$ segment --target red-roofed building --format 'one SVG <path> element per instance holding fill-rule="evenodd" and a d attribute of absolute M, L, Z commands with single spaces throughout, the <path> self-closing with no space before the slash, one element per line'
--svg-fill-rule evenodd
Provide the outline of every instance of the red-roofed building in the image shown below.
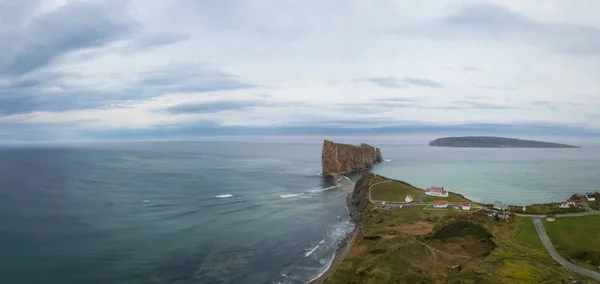
<path fill-rule="evenodd" d="M 435 201 L 434 202 L 434 208 L 446 208 L 448 205 L 448 201 L 444 200 L 437 200 Z"/>
<path fill-rule="evenodd" d="M 407 195 L 405 199 L 405 203 L 406 202 L 408 203 L 413 201 L 413 197 L 411 195 Z"/>
<path fill-rule="evenodd" d="M 463 203 L 462 206 L 462 210 L 467 210 L 467 211 L 471 209 L 470 204 L 468 203 Z"/>
<path fill-rule="evenodd" d="M 442 197 L 448 197 L 448 191 L 447 191 L 442 187 L 429 187 L 431 188 L 427 188 L 425 192 L 426 195 Z"/>
<path fill-rule="evenodd" d="M 570 206 L 571 205 L 567 204 L 567 202 L 561 202 L 561 205 L 560 203 L 559 208 L 570 208 Z"/>
<path fill-rule="evenodd" d="M 568 199 L 566 203 L 569 205 L 575 205 L 577 202 L 577 200 L 572 199 Z"/>

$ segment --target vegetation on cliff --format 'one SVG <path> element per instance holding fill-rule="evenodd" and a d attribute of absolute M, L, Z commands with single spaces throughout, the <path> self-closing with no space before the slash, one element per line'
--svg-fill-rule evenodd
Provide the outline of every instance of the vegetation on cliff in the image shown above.
<path fill-rule="evenodd" d="M 469 136 L 465 137 L 453 137 L 439 138 L 434 140 L 429 143 L 429 146 L 448 147 L 481 147 L 500 148 L 504 147 L 511 148 L 580 148 L 577 146 L 548 142 L 537 141 L 516 139 L 514 138 L 475 136 Z"/>

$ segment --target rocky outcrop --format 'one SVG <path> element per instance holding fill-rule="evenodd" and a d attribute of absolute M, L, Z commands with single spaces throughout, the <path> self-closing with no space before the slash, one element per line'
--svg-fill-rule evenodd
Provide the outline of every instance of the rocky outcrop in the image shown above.
<path fill-rule="evenodd" d="M 383 160 L 380 149 L 363 143 L 359 146 L 337 143 L 331 141 L 325 140 L 323 145 L 322 158 L 322 174 L 345 174 L 350 172 L 363 170 L 371 168 L 374 164 Z"/>

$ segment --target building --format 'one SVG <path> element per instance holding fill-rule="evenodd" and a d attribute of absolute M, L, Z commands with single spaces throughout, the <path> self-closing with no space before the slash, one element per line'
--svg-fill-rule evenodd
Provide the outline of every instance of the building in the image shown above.
<path fill-rule="evenodd" d="M 453 208 L 455 210 L 460 210 L 463 208 L 459 205 L 454 205 Z"/>
<path fill-rule="evenodd" d="M 448 201 L 444 200 L 437 200 L 435 201 L 434 202 L 434 208 L 447 208 L 448 204 Z"/>
<path fill-rule="evenodd" d="M 570 208 L 570 205 L 566 202 L 561 202 L 559 206 L 559 208 Z"/>
<path fill-rule="evenodd" d="M 523 206 L 522 209 L 522 211 L 526 211 L 526 206 Z"/>
<path fill-rule="evenodd" d="M 570 207 L 571 205 L 574 206 L 577 202 L 577 200 L 572 199 L 568 199 L 570 200 L 567 200 L 567 203 Z"/>
<path fill-rule="evenodd" d="M 590 202 L 588 201 L 595 201 L 596 199 L 597 193 L 596 193 L 589 192 L 585 194 L 586 200 L 586 201 Z"/>
<path fill-rule="evenodd" d="M 555 220 L 555 215 L 553 214 L 550 214 L 546 215 L 546 221 L 550 222 L 554 222 Z"/>
<path fill-rule="evenodd" d="M 406 202 L 408 203 L 413 201 L 413 199 L 411 195 L 407 195 L 405 198 L 405 202 Z"/>
<path fill-rule="evenodd" d="M 448 191 L 447 191 L 442 187 L 429 187 L 431 188 L 427 188 L 425 192 L 426 195 L 442 197 L 448 197 Z"/>
<path fill-rule="evenodd" d="M 462 206 L 462 210 L 467 210 L 467 211 L 471 209 L 471 207 L 469 203 L 463 203 Z"/>
<path fill-rule="evenodd" d="M 505 204 L 504 204 L 500 201 L 495 201 L 494 204 L 493 208 L 497 210 L 505 210 L 509 207 Z"/>

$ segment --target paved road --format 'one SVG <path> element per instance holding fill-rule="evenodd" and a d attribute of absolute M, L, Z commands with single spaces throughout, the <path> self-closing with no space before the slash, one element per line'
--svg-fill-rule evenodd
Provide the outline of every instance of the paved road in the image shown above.
<path fill-rule="evenodd" d="M 583 207 L 584 207 L 586 211 L 592 212 L 596 212 L 596 210 L 595 210 L 589 206 L 590 205 L 586 202 L 588 201 L 583 201 L 582 204 L 583 202 Z"/>
<path fill-rule="evenodd" d="M 595 211 L 591 212 L 587 212 L 571 213 L 558 214 L 554 214 L 556 218 L 563 217 L 577 217 L 584 216 L 595 215 L 600 214 L 600 211 Z M 538 218 L 536 217 L 542 218 L 546 217 L 546 215 L 542 215 L 528 214 L 515 213 L 516 216 L 529 217 Z"/>
<path fill-rule="evenodd" d="M 591 278 L 595 280 L 600 281 L 600 273 L 599 273 L 582 268 L 570 262 L 562 257 L 556 250 L 549 239 L 544 227 L 543 223 L 542 218 L 537 217 L 532 219 L 537 231 L 540 238 L 543 244 L 553 259 L 560 263 L 564 267 L 570 270 Z"/>

